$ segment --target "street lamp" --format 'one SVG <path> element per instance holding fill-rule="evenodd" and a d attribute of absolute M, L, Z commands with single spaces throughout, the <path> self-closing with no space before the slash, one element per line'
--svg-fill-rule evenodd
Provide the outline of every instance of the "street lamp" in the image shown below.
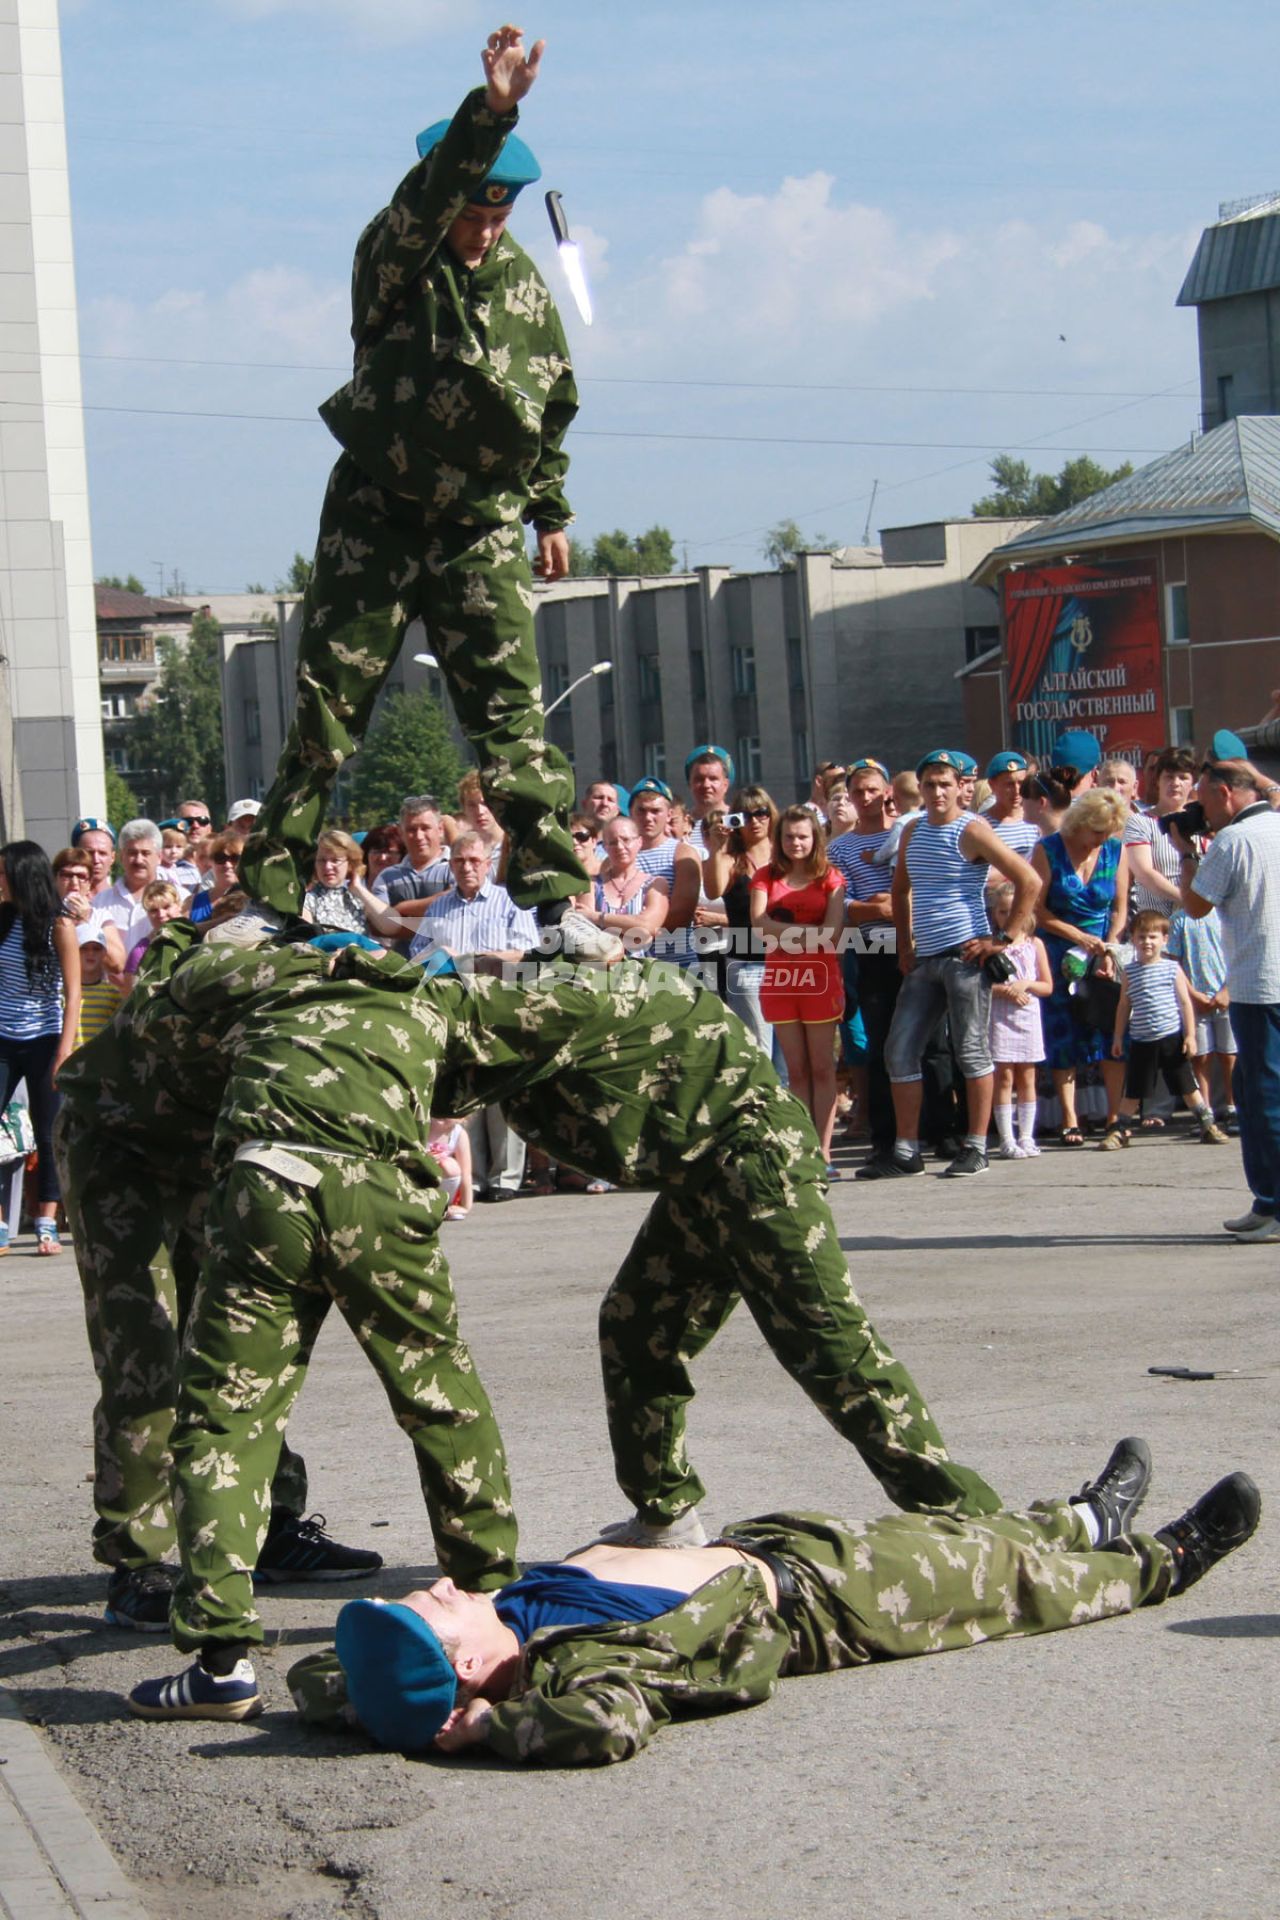
<path fill-rule="evenodd" d="M 437 658 L 429 652 L 417 652 L 412 657 L 415 663 L 421 664 L 431 669 L 439 670 L 439 663 Z"/>
<path fill-rule="evenodd" d="M 552 712 L 571 696 L 576 689 L 589 679 L 612 671 L 613 663 L 609 660 L 603 660 L 595 663 L 585 672 L 572 681 L 564 690 L 544 708 L 544 717 L 549 717 Z"/>

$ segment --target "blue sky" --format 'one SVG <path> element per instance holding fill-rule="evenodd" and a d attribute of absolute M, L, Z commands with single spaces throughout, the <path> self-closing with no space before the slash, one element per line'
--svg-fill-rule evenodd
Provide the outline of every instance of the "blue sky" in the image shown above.
<path fill-rule="evenodd" d="M 607 1 L 546 0 L 521 23 L 549 49 L 521 123 L 588 254 L 597 322 L 582 328 L 560 279 L 538 188 L 518 207 L 513 230 L 544 267 L 565 315 L 584 401 L 570 444 L 578 534 L 665 523 L 692 564 L 757 565 L 763 532 L 783 517 L 842 542 L 860 540 L 878 480 L 871 529 L 963 512 L 986 487 L 990 455 L 1006 448 L 1051 471 L 1077 451 L 1139 463 L 1187 436 L 1198 420 L 1194 316 L 1172 305 L 1199 233 L 1223 200 L 1280 186 L 1274 106 L 1280 23 L 1270 9 L 1221 0 L 1211 14 L 1185 0 L 859 4 L 724 5 L 704 0 L 625 11 Z M 349 367 L 348 279 L 354 239 L 412 161 L 415 132 L 450 111 L 480 77 L 479 50 L 497 12 L 454 0 L 62 0 L 63 52 L 96 570 L 216 592 L 278 579 L 297 548 L 309 553 L 334 445 L 314 412 Z"/>

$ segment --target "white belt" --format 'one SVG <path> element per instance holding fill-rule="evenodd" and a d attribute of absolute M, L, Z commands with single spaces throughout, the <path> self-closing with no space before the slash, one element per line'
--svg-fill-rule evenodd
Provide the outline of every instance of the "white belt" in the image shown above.
<path fill-rule="evenodd" d="M 309 1188 L 317 1187 L 323 1178 L 325 1169 L 311 1164 L 299 1155 L 317 1154 L 326 1159 L 358 1159 L 366 1157 L 354 1153 L 302 1144 L 256 1140 L 243 1143 L 235 1152 L 235 1163 L 243 1161 L 262 1168 L 296 1184 Z"/>

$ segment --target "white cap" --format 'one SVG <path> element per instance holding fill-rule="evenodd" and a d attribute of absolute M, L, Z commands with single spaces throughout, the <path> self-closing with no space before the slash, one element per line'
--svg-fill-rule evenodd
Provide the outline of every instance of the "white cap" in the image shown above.
<path fill-rule="evenodd" d="M 81 947 L 91 944 L 105 946 L 102 930 L 102 917 L 94 913 L 89 919 L 77 926 L 76 931 L 77 944 Z"/>
<path fill-rule="evenodd" d="M 255 817 L 261 812 L 261 802 L 251 799 L 242 799 L 232 804 L 229 808 L 227 814 L 228 824 L 243 817 Z"/>

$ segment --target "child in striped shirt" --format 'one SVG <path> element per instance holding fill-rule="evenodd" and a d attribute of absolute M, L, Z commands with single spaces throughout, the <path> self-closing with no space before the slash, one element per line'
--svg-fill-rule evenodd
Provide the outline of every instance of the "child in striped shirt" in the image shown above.
<path fill-rule="evenodd" d="M 81 1004 L 76 1045 L 81 1046 L 101 1032 L 111 1021 L 123 998 L 122 991 L 107 978 L 107 956 L 99 928 L 92 920 L 76 928 L 76 936 L 79 947 L 81 980 Z"/>
<path fill-rule="evenodd" d="M 1203 1144 L 1227 1144 L 1228 1136 L 1215 1125 L 1212 1111 L 1199 1087 L 1190 1060 L 1195 1050 L 1196 1018 L 1186 979 L 1178 965 L 1164 955 L 1170 932 L 1170 919 L 1162 910 L 1144 909 L 1134 916 L 1130 935 L 1136 958 L 1124 968 L 1121 995 L 1116 1014 L 1112 1058 L 1123 1059 L 1126 1029 L 1129 1035 L 1129 1053 L 1123 1097 L 1100 1145 L 1100 1150 L 1123 1148 L 1130 1144 L 1129 1125 L 1142 1101 L 1154 1091 L 1159 1074 L 1172 1093 L 1182 1098 L 1198 1120 Z"/>

